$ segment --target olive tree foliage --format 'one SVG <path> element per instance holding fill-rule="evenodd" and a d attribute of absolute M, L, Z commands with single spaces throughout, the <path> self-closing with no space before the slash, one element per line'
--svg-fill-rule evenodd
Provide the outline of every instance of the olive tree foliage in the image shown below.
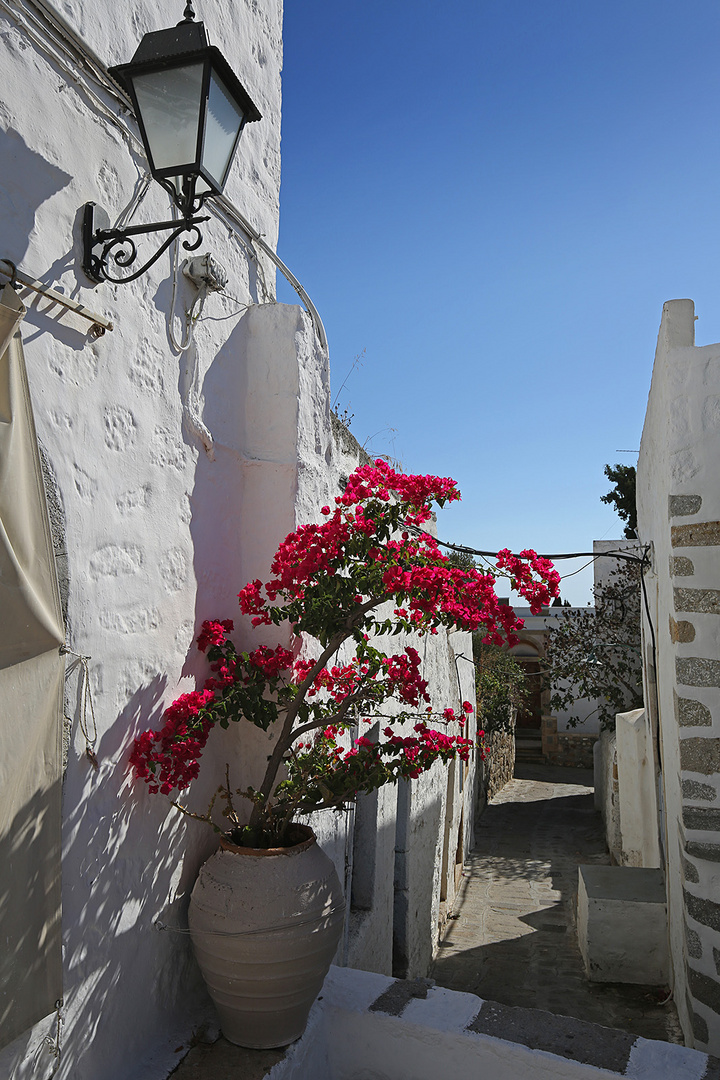
<path fill-rule="evenodd" d="M 553 712 L 570 711 L 569 725 L 574 727 L 582 720 L 571 712 L 580 699 L 597 700 L 597 707 L 591 715 L 597 715 L 603 728 L 614 726 L 615 713 L 643 707 L 640 613 L 641 594 L 639 562 L 623 562 L 595 591 L 595 607 L 564 612 L 550 629 L 546 655 L 546 684 L 551 690 L 550 706 Z"/>
<path fill-rule="evenodd" d="M 513 655 L 505 649 L 491 643 L 483 643 L 481 631 L 473 632 L 473 654 L 474 658 L 478 724 L 488 733 L 511 729 L 514 711 L 522 707 L 530 693 L 524 670 Z"/>

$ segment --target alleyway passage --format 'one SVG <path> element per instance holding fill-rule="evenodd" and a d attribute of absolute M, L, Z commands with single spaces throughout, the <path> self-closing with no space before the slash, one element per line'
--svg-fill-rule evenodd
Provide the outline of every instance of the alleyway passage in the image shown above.
<path fill-rule="evenodd" d="M 659 1004 L 667 993 L 655 988 L 615 984 L 597 984 L 586 981 L 576 933 L 577 864 L 609 863 L 600 817 L 593 807 L 593 780 L 591 771 L 525 764 L 516 770 L 516 776 L 491 802 L 480 819 L 475 848 L 466 867 L 460 897 L 431 974 L 439 985 L 509 1005 L 537 1008 L 617 1028 L 651 1039 L 682 1043 L 682 1037 L 673 1003 Z"/>

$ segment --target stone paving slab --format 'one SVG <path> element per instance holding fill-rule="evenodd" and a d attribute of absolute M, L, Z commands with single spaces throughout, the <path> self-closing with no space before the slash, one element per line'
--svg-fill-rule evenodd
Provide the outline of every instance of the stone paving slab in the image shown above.
<path fill-rule="evenodd" d="M 170 1075 L 169 1080 L 262 1080 L 273 1067 L 285 1057 L 285 1050 L 253 1050 L 236 1046 L 222 1037 L 212 1044 L 200 1044 L 192 1048 Z"/>
<path fill-rule="evenodd" d="M 592 771 L 524 764 L 516 770 L 516 776 L 488 805 L 478 825 L 475 848 L 465 868 L 463 884 L 431 974 L 439 985 L 510 1006 L 543 1010 L 618 1029 L 648 1038 L 683 1043 L 674 1003 L 660 1004 L 669 992 L 661 988 L 618 984 L 592 984 L 586 980 L 576 932 L 577 872 L 578 864 L 609 864 L 601 820 L 593 805 Z"/>

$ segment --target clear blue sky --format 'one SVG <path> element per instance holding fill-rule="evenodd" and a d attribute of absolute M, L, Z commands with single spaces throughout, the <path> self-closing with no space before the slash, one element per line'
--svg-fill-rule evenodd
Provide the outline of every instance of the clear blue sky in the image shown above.
<path fill-rule="evenodd" d="M 285 0 L 280 253 L 313 298 L 328 331 L 334 395 L 360 352 L 366 353 L 338 399 L 354 415 L 351 430 L 372 452 L 393 454 L 408 471 L 451 475 L 459 481 L 464 500 L 440 516 L 441 537 L 480 548 L 531 546 L 542 552 L 588 550 L 594 538 L 621 536 L 622 524 L 598 498 L 608 489 L 603 464 L 637 460 L 617 449 L 638 449 L 662 304 L 670 298 L 691 297 L 696 303 L 698 344 L 720 340 L 720 4 L 715 0 L 418 0 Z M 575 604 L 588 602 L 590 580 L 588 571 L 568 579 L 562 593 Z M 280 299 L 295 303 L 293 291 L 280 284 Z"/>

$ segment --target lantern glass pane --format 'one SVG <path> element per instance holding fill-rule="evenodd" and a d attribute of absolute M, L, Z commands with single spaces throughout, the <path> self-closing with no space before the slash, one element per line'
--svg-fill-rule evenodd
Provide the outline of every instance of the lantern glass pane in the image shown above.
<path fill-rule="evenodd" d="M 200 121 L 202 98 L 203 64 L 198 63 L 134 76 L 133 83 L 154 169 L 158 171 L 174 166 L 191 165 L 196 161 L 198 133 Z"/>
<path fill-rule="evenodd" d="M 224 185 L 236 140 L 243 121 L 244 113 L 215 71 L 211 71 L 202 164 L 221 190 Z"/>

